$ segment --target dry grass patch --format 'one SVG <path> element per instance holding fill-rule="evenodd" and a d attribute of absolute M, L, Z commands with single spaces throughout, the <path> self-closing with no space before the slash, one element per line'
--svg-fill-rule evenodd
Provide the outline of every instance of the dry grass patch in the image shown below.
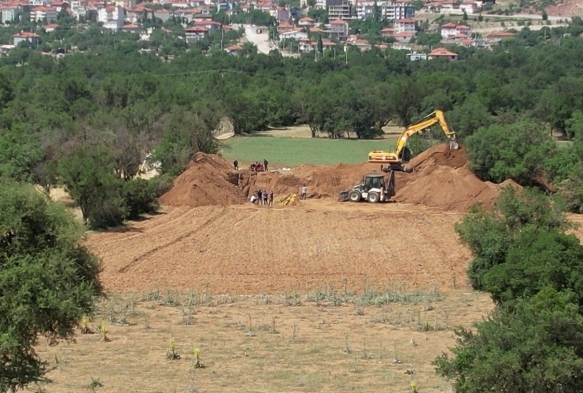
<path fill-rule="evenodd" d="M 56 368 L 48 375 L 54 382 L 43 387 L 46 392 L 165 392 L 338 392 L 351 391 L 374 392 L 411 392 L 410 382 L 414 381 L 419 392 L 449 392 L 448 384 L 436 376 L 430 361 L 454 343 L 452 327 L 478 320 L 493 307 L 487 295 L 458 291 L 441 295 L 435 287 L 426 291 L 405 292 L 401 286 L 395 286 L 383 293 L 369 292 L 355 294 L 329 288 L 310 294 L 291 294 L 279 296 L 214 296 L 204 292 L 177 293 L 166 289 L 143 295 L 112 296 L 98 305 L 100 312 L 88 322 L 89 334 L 78 334 L 76 343 L 55 347 L 39 346 L 39 355 Z M 98 329 L 103 323 L 107 329 L 107 342 L 103 341 Z"/>

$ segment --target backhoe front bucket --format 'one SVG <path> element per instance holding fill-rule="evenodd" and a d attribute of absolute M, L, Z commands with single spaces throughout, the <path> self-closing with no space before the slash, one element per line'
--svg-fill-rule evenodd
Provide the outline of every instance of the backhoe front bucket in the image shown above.
<path fill-rule="evenodd" d="M 459 145 L 456 139 L 450 139 L 450 149 L 455 150 L 459 149 Z"/>

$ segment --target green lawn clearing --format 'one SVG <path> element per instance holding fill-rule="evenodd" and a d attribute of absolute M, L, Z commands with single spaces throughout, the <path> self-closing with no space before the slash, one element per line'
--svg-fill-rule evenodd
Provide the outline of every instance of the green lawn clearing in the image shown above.
<path fill-rule="evenodd" d="M 253 162 L 267 160 L 272 165 L 294 167 L 302 164 L 329 165 L 341 163 L 360 163 L 366 161 L 369 152 L 376 149 L 391 151 L 394 147 L 394 143 L 386 140 L 349 140 L 341 139 L 335 140 L 316 138 L 295 138 L 264 136 L 253 136 L 249 137 L 236 137 L 228 139 L 221 143 L 220 154 L 225 158 L 231 160 L 238 159 L 242 168 Z"/>

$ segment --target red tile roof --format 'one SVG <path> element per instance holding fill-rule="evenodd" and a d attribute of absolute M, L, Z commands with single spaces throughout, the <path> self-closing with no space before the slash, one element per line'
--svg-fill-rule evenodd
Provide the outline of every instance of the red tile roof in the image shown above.
<path fill-rule="evenodd" d="M 231 51 L 238 51 L 242 49 L 240 46 L 235 44 L 236 45 L 233 45 L 229 47 L 225 48 L 226 50 Z"/>
<path fill-rule="evenodd" d="M 405 24 L 409 24 L 413 23 L 414 24 L 416 22 L 415 19 L 409 18 L 405 19 L 400 19 L 396 21 L 396 23 Z"/>
<path fill-rule="evenodd" d="M 40 38 L 40 36 L 34 33 L 30 32 L 21 32 L 13 35 L 12 37 L 17 38 Z"/>
<path fill-rule="evenodd" d="M 339 19 L 335 19 L 329 23 L 332 25 L 343 25 L 347 24 L 347 22 L 343 20 Z"/>
<path fill-rule="evenodd" d="M 435 48 L 431 53 L 430 51 L 429 56 L 438 56 L 436 57 L 443 56 L 449 56 L 447 57 L 453 56 L 457 56 L 457 54 L 448 50 L 445 48 Z"/>
<path fill-rule="evenodd" d="M 205 28 L 201 26 L 196 26 L 192 27 L 185 29 L 185 32 L 190 33 L 203 33 L 208 32 L 208 29 Z"/>

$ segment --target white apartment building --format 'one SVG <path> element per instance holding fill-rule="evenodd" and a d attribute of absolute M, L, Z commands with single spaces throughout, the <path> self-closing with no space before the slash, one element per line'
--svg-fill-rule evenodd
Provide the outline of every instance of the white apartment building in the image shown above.
<path fill-rule="evenodd" d="M 381 19 L 392 20 L 415 18 L 415 8 L 408 3 L 394 3 L 390 1 L 377 1 L 377 7 L 378 7 Z M 365 19 L 374 15 L 374 1 L 364 1 L 356 3 L 356 14 L 359 19 Z"/>
<path fill-rule="evenodd" d="M 119 6 L 108 6 L 98 10 L 98 22 L 103 23 L 103 28 L 111 30 L 119 30 L 124 24 L 124 9 Z"/>
<path fill-rule="evenodd" d="M 328 7 L 333 6 L 340 6 L 343 4 L 344 0 L 316 0 L 316 8 L 321 9 L 328 9 Z"/>
<path fill-rule="evenodd" d="M 41 6 L 35 7 L 30 11 L 30 21 L 45 21 L 49 23 L 54 22 L 57 18 L 57 10 L 54 8 L 46 6 Z"/>
<path fill-rule="evenodd" d="M 86 6 L 84 1 L 80 1 L 76 0 L 78 1 L 71 1 L 70 4 L 70 8 L 73 15 L 76 19 L 78 19 L 82 16 L 83 17 L 85 17 L 87 13 Z"/>
<path fill-rule="evenodd" d="M 408 33 L 416 33 L 416 31 L 415 27 L 416 21 L 415 20 L 410 18 L 405 18 L 407 19 L 399 19 L 395 21 L 395 25 L 394 28 L 395 33 L 407 32 Z"/>

